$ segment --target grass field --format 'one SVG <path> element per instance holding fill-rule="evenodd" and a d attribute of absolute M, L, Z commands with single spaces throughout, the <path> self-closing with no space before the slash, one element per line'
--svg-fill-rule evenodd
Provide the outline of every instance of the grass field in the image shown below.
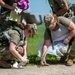
<path fill-rule="evenodd" d="M 42 24 L 43 25 L 38 25 L 37 28 L 38 26 L 37 33 L 33 38 L 29 38 L 28 41 L 28 58 L 30 61 L 30 63 L 35 64 L 38 62 L 39 62 L 40 58 L 36 55 L 38 55 L 38 47 L 40 43 L 43 39 L 44 32 L 45 28 L 46 27 Z"/>
<path fill-rule="evenodd" d="M 38 28 L 37 33 L 33 38 L 29 38 L 28 41 L 28 55 L 38 54 L 37 53 L 38 46 L 43 39 L 43 36 L 45 28 L 43 24 L 42 25 L 38 25 Z"/>
<path fill-rule="evenodd" d="M 38 55 L 38 47 L 41 41 L 43 41 L 43 37 L 45 29 L 45 27 L 43 23 L 42 25 L 38 25 L 38 28 L 37 33 L 33 38 L 29 38 L 28 41 L 28 59 L 29 59 L 31 64 L 39 64 L 40 62 L 40 58 L 36 55 Z M 54 63 L 53 62 L 53 60 L 55 64 L 57 60 L 57 58 L 56 57 L 51 55 L 47 55 L 47 58 L 46 56 L 47 61 Z"/>

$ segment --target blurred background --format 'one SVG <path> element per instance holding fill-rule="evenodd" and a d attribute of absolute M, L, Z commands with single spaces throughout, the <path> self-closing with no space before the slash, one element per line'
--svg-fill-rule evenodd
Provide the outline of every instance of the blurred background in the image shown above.
<path fill-rule="evenodd" d="M 41 24 L 43 21 L 43 16 L 48 13 L 52 13 L 52 11 L 50 5 L 49 7 L 48 0 L 29 0 L 29 9 L 24 11 L 25 13 L 25 17 L 26 21 L 30 23 L 34 23 Z M 70 0 L 73 5 L 75 4 L 75 0 Z"/>

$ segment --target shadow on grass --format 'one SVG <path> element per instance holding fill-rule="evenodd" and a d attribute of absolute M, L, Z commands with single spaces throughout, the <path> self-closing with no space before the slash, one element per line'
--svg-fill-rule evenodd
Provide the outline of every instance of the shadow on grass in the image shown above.
<path fill-rule="evenodd" d="M 32 65 L 39 65 L 40 62 L 40 58 L 36 55 L 30 55 L 29 57 L 28 55 L 29 63 Z"/>

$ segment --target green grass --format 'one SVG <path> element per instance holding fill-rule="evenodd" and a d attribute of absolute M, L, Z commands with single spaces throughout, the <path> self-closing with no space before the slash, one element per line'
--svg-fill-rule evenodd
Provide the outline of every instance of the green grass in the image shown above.
<path fill-rule="evenodd" d="M 43 39 L 44 32 L 45 28 L 45 26 L 43 24 L 41 25 L 36 26 L 38 27 L 37 34 L 32 38 L 28 38 L 28 53 L 27 51 L 28 55 L 28 59 L 30 60 L 30 63 L 35 64 L 39 62 L 40 60 L 41 59 L 37 56 L 38 54 L 38 47 L 40 43 Z"/>
<path fill-rule="evenodd" d="M 45 28 L 44 25 L 38 25 L 38 29 L 37 33 L 33 38 L 29 38 L 28 41 L 28 55 L 37 54 L 37 52 L 38 46 L 43 39 L 43 36 Z"/>
<path fill-rule="evenodd" d="M 36 55 L 38 55 L 38 47 L 41 41 L 43 41 L 45 28 L 44 24 L 40 25 L 38 25 L 38 28 L 37 33 L 33 38 L 29 38 L 28 41 L 28 53 L 27 51 L 28 55 L 28 59 L 30 60 L 30 64 L 39 64 L 40 62 L 40 58 Z M 57 59 L 56 58 L 56 57 L 51 55 L 47 55 L 46 59 L 47 59 L 48 62 L 52 62 L 52 64 L 54 60 L 54 64 L 55 63 Z"/>

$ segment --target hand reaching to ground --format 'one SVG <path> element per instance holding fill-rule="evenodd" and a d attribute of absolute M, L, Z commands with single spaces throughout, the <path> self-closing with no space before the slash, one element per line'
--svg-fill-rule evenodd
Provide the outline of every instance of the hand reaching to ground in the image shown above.
<path fill-rule="evenodd" d="M 26 65 L 24 64 L 29 63 L 29 60 L 26 58 L 22 57 L 21 62 L 22 65 Z"/>

